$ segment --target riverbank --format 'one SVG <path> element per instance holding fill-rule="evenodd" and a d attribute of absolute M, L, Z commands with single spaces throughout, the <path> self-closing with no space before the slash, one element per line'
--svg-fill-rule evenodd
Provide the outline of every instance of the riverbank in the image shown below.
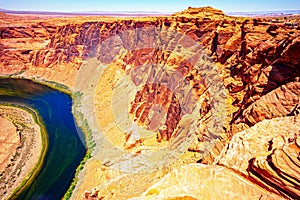
<path fill-rule="evenodd" d="M 20 75 L 6 75 L 4 76 L 0 76 L 0 79 L 23 79 L 33 81 L 34 83 L 41 84 L 48 87 L 66 94 L 72 97 L 72 92 L 68 86 L 64 84 L 52 81 L 49 81 L 41 78 L 35 77 L 28 77 Z"/>
<path fill-rule="evenodd" d="M 77 165 L 75 176 L 74 174 L 73 180 L 69 187 L 64 196 L 64 199 L 69 199 L 78 181 L 78 175 L 79 173 L 83 168 L 87 160 L 91 157 L 91 153 L 94 146 L 95 145 L 89 128 L 86 123 L 83 119 L 81 115 L 74 110 L 74 104 L 80 103 L 81 99 L 81 94 L 78 92 L 73 92 L 69 87 L 69 86 L 63 84 L 45 80 L 40 78 L 36 78 L 34 77 L 28 78 L 20 76 L 16 76 L 14 75 L 12 76 L 1 76 L 0 79 L 29 80 L 35 83 L 43 85 L 63 93 L 71 97 L 73 103 L 72 113 L 75 121 L 77 122 L 78 126 L 81 130 L 84 135 L 81 139 L 85 144 L 88 150 L 87 150 L 86 154 L 78 166 Z"/>
<path fill-rule="evenodd" d="M 47 136 L 45 131 L 44 126 L 39 119 L 37 114 L 32 110 L 18 105 L 7 104 L 3 105 L 0 105 L 0 117 L 10 122 L 15 127 L 16 133 L 19 138 L 16 140 L 18 144 L 13 147 L 15 147 L 14 152 L 11 152 L 11 156 L 12 155 L 3 171 L 1 171 L 0 182 L 0 196 L 4 199 L 8 198 L 13 199 L 13 196 L 18 194 L 24 187 L 31 182 L 39 171 L 42 164 L 43 164 L 44 158 L 47 148 Z"/>

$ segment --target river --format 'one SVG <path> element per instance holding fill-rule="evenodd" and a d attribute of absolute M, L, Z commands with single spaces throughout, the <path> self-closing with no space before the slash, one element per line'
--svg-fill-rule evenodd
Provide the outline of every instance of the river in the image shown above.
<path fill-rule="evenodd" d="M 12 199 L 33 200 L 54 200 L 62 198 L 72 182 L 77 167 L 87 152 L 84 142 L 81 138 L 84 138 L 82 131 L 77 127 L 72 112 L 72 100 L 70 96 L 64 93 L 41 84 L 36 83 L 30 80 L 6 78 L 4 79 L 0 79 L 0 102 L 6 102 L 23 105 L 31 108 L 36 111 L 44 123 L 48 137 L 48 147 L 42 167 L 35 179 L 27 185 L 29 186 L 21 190 L 23 191 Z"/>

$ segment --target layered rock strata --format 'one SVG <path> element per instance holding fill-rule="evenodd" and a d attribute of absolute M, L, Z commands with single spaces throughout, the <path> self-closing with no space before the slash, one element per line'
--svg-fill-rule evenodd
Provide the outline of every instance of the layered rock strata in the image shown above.
<path fill-rule="evenodd" d="M 271 120 L 265 120 L 244 131 L 238 133 L 234 135 L 231 141 L 222 152 L 216 163 L 227 167 L 246 177 L 262 186 L 267 188 L 290 199 L 296 199 L 300 198 L 300 187 L 299 183 L 300 179 L 299 168 L 299 154 L 300 150 L 299 141 L 299 126 L 300 121 L 299 116 L 295 117 L 275 118 Z"/>

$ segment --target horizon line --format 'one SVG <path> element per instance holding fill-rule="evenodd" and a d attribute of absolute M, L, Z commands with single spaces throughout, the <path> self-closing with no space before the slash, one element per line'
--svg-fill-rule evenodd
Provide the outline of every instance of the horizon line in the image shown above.
<path fill-rule="evenodd" d="M 74 11 L 76 10 L 70 11 L 63 11 L 43 10 L 16 10 L 1 8 L 0 6 L 0 12 L 9 13 L 14 13 L 12 12 L 19 13 L 47 13 L 52 14 L 50 13 L 57 14 L 107 14 L 172 14 L 186 10 L 187 8 L 184 9 L 180 11 L 159 11 L 133 10 L 87 10 L 89 11 L 82 10 Z M 274 12 L 278 13 L 279 12 L 297 12 L 297 10 L 299 15 L 300 13 L 300 9 L 284 9 L 282 10 L 269 10 L 249 11 L 225 11 L 221 10 L 226 14 L 232 14 L 237 13 L 235 14 L 244 13 L 261 13 L 266 12 L 270 13 Z M 195 7 L 198 8 L 202 8 L 200 7 Z"/>
<path fill-rule="evenodd" d="M 30 10 L 26 9 L 22 10 L 16 9 L 9 9 L 1 7 L 0 6 L 0 11 L 27 11 L 46 12 L 155 12 L 159 13 L 164 12 L 171 12 L 171 11 L 162 11 L 152 10 L 148 11 L 144 10 Z M 192 8 L 200 8 L 211 7 L 216 9 L 221 10 L 224 12 L 260 12 L 285 11 L 299 11 L 300 9 L 300 8 L 294 9 L 285 9 L 279 10 L 281 9 L 273 10 L 267 10 L 243 11 L 225 11 L 221 9 L 210 6 L 196 7 L 189 6 L 189 7 L 185 8 L 179 11 L 175 11 L 175 12 L 179 12 L 187 9 L 190 7 Z"/>

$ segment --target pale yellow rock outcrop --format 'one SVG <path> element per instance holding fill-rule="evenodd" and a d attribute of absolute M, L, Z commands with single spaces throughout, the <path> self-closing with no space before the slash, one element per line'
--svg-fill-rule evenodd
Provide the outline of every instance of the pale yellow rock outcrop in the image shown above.
<path fill-rule="evenodd" d="M 281 199 L 278 195 L 273 194 L 243 178 L 227 168 L 220 166 L 211 166 L 199 164 L 191 164 L 175 169 L 158 182 L 146 190 L 140 197 L 132 198 L 132 200 L 143 199 L 205 199 L 210 200 L 221 199 L 225 200 L 226 199 L 230 200 L 237 199 L 275 199 Z"/>

